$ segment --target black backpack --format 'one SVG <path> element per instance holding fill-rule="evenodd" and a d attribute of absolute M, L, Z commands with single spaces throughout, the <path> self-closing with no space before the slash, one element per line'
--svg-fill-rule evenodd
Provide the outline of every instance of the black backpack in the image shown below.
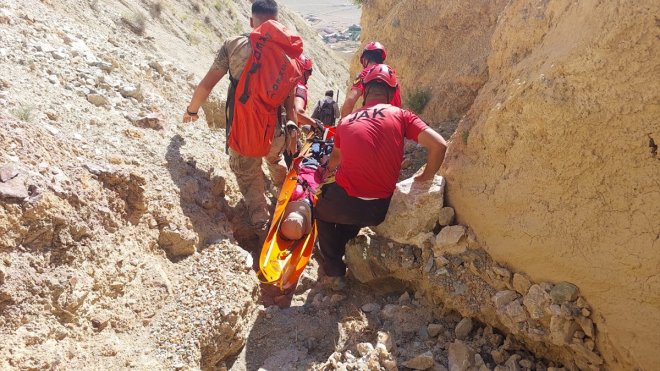
<path fill-rule="evenodd" d="M 320 120 L 323 124 L 330 125 L 334 125 L 335 119 L 334 101 L 325 101 L 319 108 L 317 105 L 317 108 L 313 114 L 312 117 Z"/>

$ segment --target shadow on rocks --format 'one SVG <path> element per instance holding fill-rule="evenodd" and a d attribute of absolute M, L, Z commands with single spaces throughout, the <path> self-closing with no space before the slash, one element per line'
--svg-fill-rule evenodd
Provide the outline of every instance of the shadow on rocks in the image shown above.
<path fill-rule="evenodd" d="M 180 148 L 185 144 L 185 139 L 178 134 L 171 138 L 167 150 L 166 157 L 167 163 L 166 165 L 172 179 L 179 189 L 180 197 L 180 205 L 184 214 L 191 220 L 192 228 L 199 237 L 200 245 L 205 246 L 218 240 L 226 238 L 230 224 L 235 215 L 234 209 L 230 207 L 225 199 L 226 178 L 216 173 L 213 168 L 208 171 L 198 168 L 195 159 L 183 159 Z M 159 224 L 167 221 L 157 220 Z"/>

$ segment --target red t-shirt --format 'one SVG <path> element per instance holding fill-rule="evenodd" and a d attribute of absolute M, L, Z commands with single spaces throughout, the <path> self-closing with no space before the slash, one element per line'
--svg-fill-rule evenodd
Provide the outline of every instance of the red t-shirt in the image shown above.
<path fill-rule="evenodd" d="M 364 78 L 370 70 L 374 68 L 377 65 L 371 65 L 363 69 L 357 77 L 352 86 L 352 89 L 359 90 L 363 96 L 365 88 L 363 81 Z M 400 84 L 399 84 L 396 89 L 393 97 L 390 103 L 391 104 L 397 107 L 401 107 L 402 101 L 401 103 Z"/>
<path fill-rule="evenodd" d="M 307 106 L 308 98 L 308 89 L 306 85 L 303 82 L 299 81 L 296 86 L 294 90 L 294 95 L 303 99 L 304 101 L 304 105 L 303 109 L 306 110 Z"/>
<path fill-rule="evenodd" d="M 387 198 L 393 194 L 400 172 L 404 151 L 404 138 L 417 141 L 418 135 L 428 127 L 418 116 L 411 112 L 388 104 L 376 104 L 368 102 L 364 107 L 342 119 L 336 130 L 334 141 L 335 147 L 341 149 L 341 162 L 336 174 L 336 183 L 342 187 L 351 197 L 378 198 Z"/>

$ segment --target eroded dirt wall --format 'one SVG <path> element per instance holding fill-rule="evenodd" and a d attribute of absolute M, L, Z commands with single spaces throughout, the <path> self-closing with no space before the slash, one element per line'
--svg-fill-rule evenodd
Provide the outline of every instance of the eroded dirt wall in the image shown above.
<path fill-rule="evenodd" d="M 659 3 L 652 1 L 627 2 L 573 1 L 512 1 L 503 12 L 492 40 L 492 53 L 488 60 L 490 78 L 455 134 L 443 170 L 448 180 L 448 200 L 456 209 L 459 220 L 472 226 L 494 258 L 539 280 L 568 281 L 577 284 L 594 307 L 597 326 L 601 333 L 599 346 L 612 369 L 656 369 L 660 363 L 660 338 L 656 335 L 660 329 L 660 162 L 656 147 L 660 137 L 658 94 L 659 88 L 658 17 Z"/>
<path fill-rule="evenodd" d="M 388 62 L 396 68 L 403 85 L 404 103 L 411 87 L 429 87 L 433 96 L 423 114 L 431 122 L 451 121 L 466 113 L 453 137 L 443 171 L 447 179 L 448 202 L 455 207 L 460 222 L 470 225 L 495 259 L 515 270 L 526 272 L 535 280 L 574 282 L 592 306 L 607 369 L 656 369 L 660 363 L 660 337 L 660 253 L 660 159 L 656 153 L 660 135 L 658 95 L 658 23 L 659 3 L 652 1 L 566 1 L 562 0 L 493 2 L 372 1 L 365 4 L 363 18 L 364 40 L 377 39 L 388 47 Z"/>
<path fill-rule="evenodd" d="M 387 62 L 395 68 L 401 83 L 404 105 L 408 105 L 411 96 L 417 91 L 430 93 L 430 100 L 422 112 L 425 119 L 433 124 L 458 120 L 466 113 L 481 87 L 488 79 L 486 60 L 490 49 L 490 40 L 496 25 L 498 16 L 507 1 L 473 1 L 469 2 L 456 0 L 446 1 L 423 0 L 407 1 L 369 1 L 364 7 L 361 21 L 363 29 L 362 39 L 363 43 L 374 40 L 381 41 L 388 51 Z M 355 76 L 359 71 L 358 54 L 352 63 L 351 76 Z"/>

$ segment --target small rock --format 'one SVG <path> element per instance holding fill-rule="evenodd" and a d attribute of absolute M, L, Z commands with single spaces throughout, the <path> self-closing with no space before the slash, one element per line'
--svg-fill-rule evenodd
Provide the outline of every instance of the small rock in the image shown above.
<path fill-rule="evenodd" d="M 330 299 L 330 300 L 332 304 L 336 304 L 346 299 L 346 296 L 341 294 L 333 294 Z"/>
<path fill-rule="evenodd" d="M 410 300 L 411 300 L 409 293 L 406 291 L 399 297 L 398 301 L 399 305 L 403 305 L 410 304 Z"/>
<path fill-rule="evenodd" d="M 519 365 L 524 368 L 531 369 L 534 365 L 535 364 L 531 361 L 527 359 L 522 359 L 519 361 Z"/>
<path fill-rule="evenodd" d="M 521 356 L 517 354 L 512 354 L 505 363 L 506 368 L 507 366 L 508 371 L 521 371 L 518 361 L 521 357 Z"/>
<path fill-rule="evenodd" d="M 511 276 L 511 274 L 509 270 L 505 268 L 497 266 L 493 266 L 492 269 L 497 275 L 506 279 L 507 281 Z"/>
<path fill-rule="evenodd" d="M 449 371 L 466 371 L 471 365 L 472 361 L 474 358 L 474 352 L 466 344 L 459 340 L 453 341 L 453 343 L 449 345 L 448 355 L 448 359 Z"/>
<path fill-rule="evenodd" d="M 135 125 L 140 127 L 158 130 L 164 129 L 164 125 L 165 119 L 163 115 L 159 113 L 151 113 L 143 117 L 134 120 Z"/>
<path fill-rule="evenodd" d="M 399 310 L 399 306 L 398 305 L 390 304 L 386 304 L 382 311 L 381 312 L 381 316 L 385 319 L 393 319 L 398 311 Z"/>
<path fill-rule="evenodd" d="M 54 110 L 50 109 L 49 109 L 44 112 L 50 121 L 57 121 L 59 120 L 59 116 Z"/>
<path fill-rule="evenodd" d="M 148 65 L 159 73 L 159 74 L 164 75 L 165 73 L 163 68 L 161 64 L 157 61 L 150 61 Z"/>
<path fill-rule="evenodd" d="M 361 308 L 363 312 L 368 313 L 369 313 L 380 310 L 380 306 L 378 304 L 374 303 L 366 303 L 368 304 L 364 304 Z"/>
<path fill-rule="evenodd" d="M 530 314 L 531 318 L 535 319 L 539 319 L 543 318 L 548 307 L 551 299 L 547 292 L 539 285 L 534 284 L 530 287 L 527 294 L 523 297 L 523 303 L 527 310 Z"/>
<path fill-rule="evenodd" d="M 429 351 L 419 355 L 412 359 L 407 361 L 402 364 L 405 367 L 417 370 L 425 370 L 429 369 L 434 366 L 435 362 L 432 352 Z"/>
<path fill-rule="evenodd" d="M 455 212 L 453 208 L 451 207 L 444 207 L 440 209 L 439 213 L 438 222 L 440 226 L 447 226 L 451 225 L 454 221 L 455 216 Z"/>
<path fill-rule="evenodd" d="M 364 356 L 368 354 L 374 350 L 374 348 L 372 344 L 370 343 L 360 343 L 356 345 L 358 353 L 362 356 Z"/>
<path fill-rule="evenodd" d="M 382 344 L 388 352 L 392 352 L 394 345 L 393 339 L 389 333 L 383 331 L 379 331 L 377 335 L 377 344 Z"/>
<path fill-rule="evenodd" d="M 108 106 L 110 103 L 108 99 L 104 96 L 97 94 L 90 94 L 88 95 L 87 96 L 87 100 L 92 104 L 98 107 L 104 106 Z"/>
<path fill-rule="evenodd" d="M 582 329 L 585 335 L 591 338 L 594 338 L 594 325 L 592 320 L 588 318 L 582 317 L 577 317 L 577 322 Z"/>
<path fill-rule="evenodd" d="M 505 362 L 506 358 L 506 356 L 505 351 L 497 349 L 492 351 L 490 353 L 493 359 L 497 364 L 501 364 Z"/>
<path fill-rule="evenodd" d="M 427 328 L 427 332 L 430 337 L 437 337 L 444 328 L 441 324 L 429 324 Z"/>
<path fill-rule="evenodd" d="M 454 226 L 448 226 L 442 229 L 438 235 L 436 239 L 436 246 L 445 246 L 457 244 L 465 235 L 466 231 L 465 227 L 460 225 Z"/>
<path fill-rule="evenodd" d="M 508 304 L 514 300 L 518 297 L 518 295 L 515 291 L 509 290 L 503 290 L 505 291 L 500 291 L 495 294 L 492 299 L 493 302 L 496 308 L 500 308 L 503 307 Z"/>
<path fill-rule="evenodd" d="M 529 290 L 531 286 L 531 283 L 529 279 L 524 275 L 519 273 L 515 273 L 513 276 L 513 282 L 512 282 L 514 290 L 521 294 L 522 295 L 526 295 Z"/>
<path fill-rule="evenodd" d="M 457 325 L 455 329 L 455 334 L 457 339 L 462 340 L 464 340 L 468 336 L 471 331 L 473 327 L 473 323 L 471 318 L 463 318 Z"/>
<path fill-rule="evenodd" d="M 527 313 L 521 304 L 520 300 L 515 300 L 504 307 L 504 311 L 505 315 L 509 318 L 515 323 L 522 322 L 527 320 Z"/>
<path fill-rule="evenodd" d="M 125 85 L 120 88 L 120 94 L 125 98 L 134 98 L 140 102 L 144 99 L 141 93 L 141 87 L 139 86 Z"/>
<path fill-rule="evenodd" d="M 560 282 L 554 286 L 550 292 L 550 296 L 552 300 L 553 304 L 558 304 L 560 305 L 577 299 L 579 292 L 578 288 L 574 284 L 567 282 Z"/>
<path fill-rule="evenodd" d="M 7 182 L 11 179 L 15 178 L 18 174 L 18 172 L 12 164 L 6 164 L 1 166 L 0 167 L 0 182 Z"/>

